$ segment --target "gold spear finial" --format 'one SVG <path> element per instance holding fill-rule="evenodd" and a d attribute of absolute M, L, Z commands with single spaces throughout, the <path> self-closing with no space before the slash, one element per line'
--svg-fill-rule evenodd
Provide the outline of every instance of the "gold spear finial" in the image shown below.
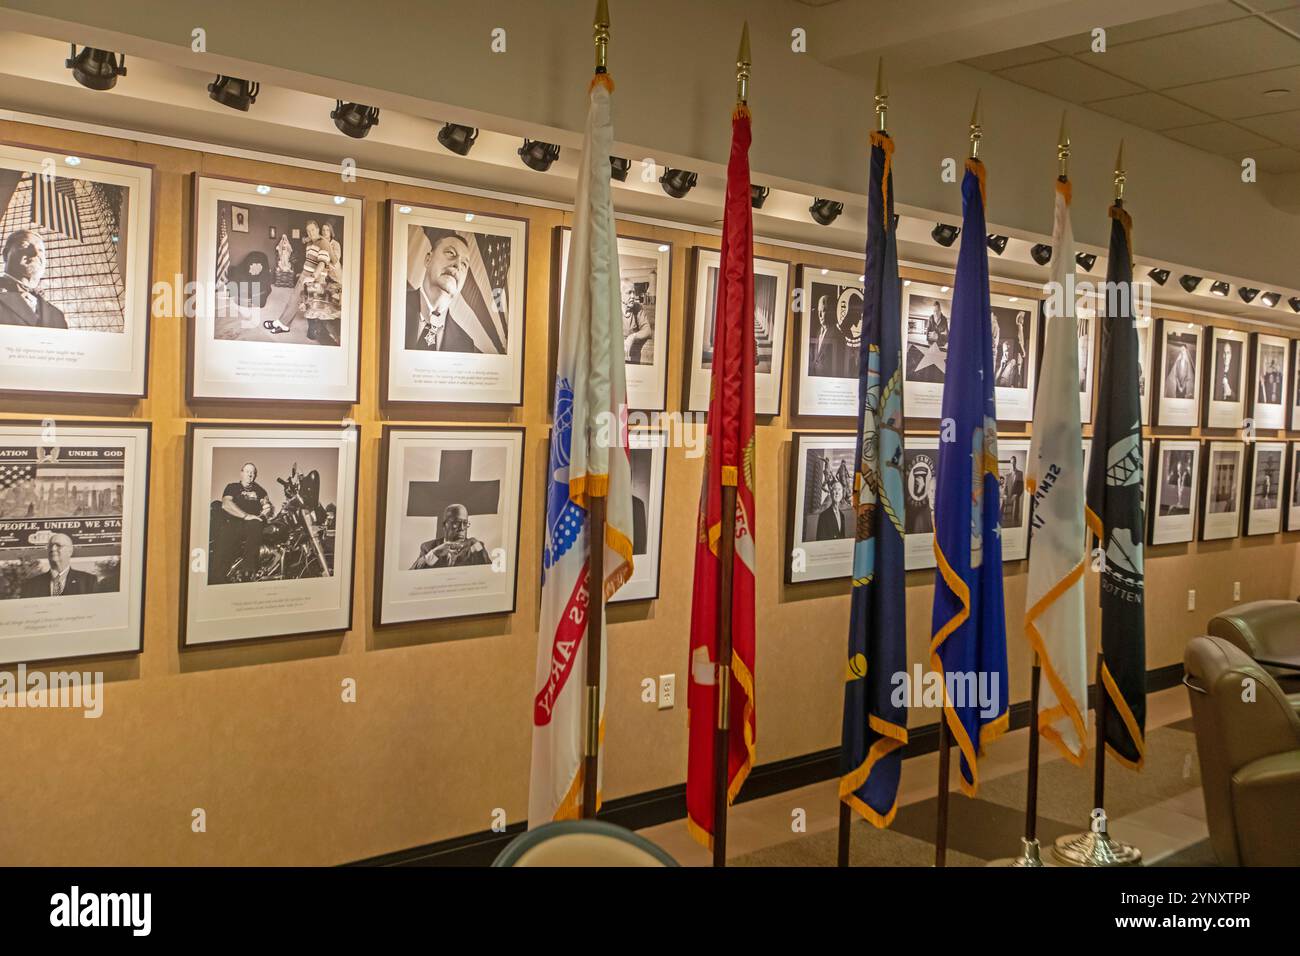
<path fill-rule="evenodd" d="M 607 54 L 610 31 L 610 20 L 607 0 L 597 0 L 596 9 L 593 24 L 593 35 L 595 47 L 596 73 L 607 73 Z"/>
<path fill-rule="evenodd" d="M 981 91 L 978 90 L 970 122 L 970 133 L 971 149 L 970 158 L 978 160 L 979 147 L 982 136 L 981 113 Z"/>
<path fill-rule="evenodd" d="M 875 103 L 875 110 L 878 121 L 878 130 L 882 133 L 886 133 L 886 124 L 888 91 L 885 79 L 883 56 L 878 60 L 878 67 L 874 99 Z"/>
<path fill-rule="evenodd" d="M 1066 120 L 1068 111 L 1063 111 L 1057 145 L 1059 169 L 1059 178 L 1063 181 L 1068 180 L 1068 169 L 1071 143 L 1067 131 Z"/>
<path fill-rule="evenodd" d="M 737 105 L 747 105 L 748 89 L 748 84 L 750 73 L 751 59 L 748 24 L 745 20 L 737 58 L 736 68 L 737 84 Z"/>
<path fill-rule="evenodd" d="M 1115 197 L 1116 203 L 1122 203 L 1124 190 L 1126 182 L 1126 176 L 1124 166 L 1123 151 L 1124 143 L 1121 139 L 1115 163 L 1114 175 Z"/>

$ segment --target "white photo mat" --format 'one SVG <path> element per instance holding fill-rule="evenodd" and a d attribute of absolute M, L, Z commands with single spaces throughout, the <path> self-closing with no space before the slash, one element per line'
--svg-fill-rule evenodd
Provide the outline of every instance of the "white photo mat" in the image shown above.
<path fill-rule="evenodd" d="M 1199 422 L 1204 344 L 1203 327 L 1197 324 L 1164 319 L 1157 321 L 1158 362 L 1153 365 L 1154 379 L 1151 384 L 1155 393 L 1156 408 L 1155 423 L 1160 426 L 1197 427 Z"/>
<path fill-rule="evenodd" d="M 1213 440 L 1206 442 L 1204 487 L 1202 495 L 1202 514 L 1199 531 L 1201 540 L 1213 540 L 1235 538 L 1240 532 L 1242 513 L 1242 490 L 1246 468 L 1245 447 L 1244 442 Z"/>
<path fill-rule="evenodd" d="M 1157 439 L 1155 443 L 1155 473 L 1150 477 L 1151 494 L 1148 500 L 1151 506 L 1149 520 L 1151 527 L 1149 543 L 1155 545 L 1193 541 L 1195 534 L 1195 521 L 1198 508 L 1198 481 L 1200 474 L 1201 441 Z"/>
<path fill-rule="evenodd" d="M 1205 427 L 1237 429 L 1242 428 L 1246 417 L 1246 394 L 1251 385 L 1246 374 L 1250 365 L 1250 345 L 1248 333 L 1220 327 L 1208 327 L 1206 339 L 1208 354 L 1207 366 L 1208 378 L 1205 394 Z"/>
<path fill-rule="evenodd" d="M 660 576 L 667 436 L 664 431 L 652 428 L 629 429 L 628 440 L 632 463 L 633 495 L 633 526 L 634 568 L 631 576 L 609 600 L 609 604 L 654 599 L 658 597 Z"/>
<path fill-rule="evenodd" d="M 1286 428 L 1288 416 L 1287 401 L 1288 366 L 1290 342 L 1282 337 L 1258 332 L 1251 335 L 1252 367 L 1251 388 L 1251 417 L 1256 429 L 1278 430 Z"/>
<path fill-rule="evenodd" d="M 851 574 L 856 522 L 852 501 L 852 485 L 857 436 L 844 433 L 819 433 L 797 432 L 791 438 L 790 537 L 786 579 L 789 584 L 845 578 Z M 836 506 L 832 484 L 843 489 L 838 504 L 838 521 L 833 513 Z M 843 478 L 847 469 L 847 488 Z"/>
<path fill-rule="evenodd" d="M 1247 536 L 1275 533 L 1281 530 L 1284 496 L 1284 474 L 1288 449 L 1287 443 L 1280 441 L 1255 441 L 1248 450 L 1250 465 L 1248 483 L 1246 491 L 1246 509 L 1245 532 Z"/>
<path fill-rule="evenodd" d="M 799 289 L 795 304 L 797 336 L 794 363 L 796 404 L 795 413 L 803 416 L 856 418 L 859 372 L 858 355 L 863 327 L 863 280 L 861 274 L 805 265 L 799 265 Z"/>

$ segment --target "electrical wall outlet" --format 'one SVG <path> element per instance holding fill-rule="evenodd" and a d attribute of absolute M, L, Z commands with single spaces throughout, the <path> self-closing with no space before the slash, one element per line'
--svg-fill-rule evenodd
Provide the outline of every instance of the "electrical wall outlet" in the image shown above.
<path fill-rule="evenodd" d="M 1234 581 L 1233 586 L 1233 601 L 1240 601 L 1241 597 L 1241 581 Z"/>
<path fill-rule="evenodd" d="M 1195 610 L 1196 602 L 1196 593 L 1195 589 L 1189 589 L 1187 600 L 1187 609 L 1189 612 Z"/>
<path fill-rule="evenodd" d="M 658 709 L 662 710 L 666 709 L 670 709 L 675 706 L 675 674 L 667 674 L 659 676 L 659 686 Z"/>

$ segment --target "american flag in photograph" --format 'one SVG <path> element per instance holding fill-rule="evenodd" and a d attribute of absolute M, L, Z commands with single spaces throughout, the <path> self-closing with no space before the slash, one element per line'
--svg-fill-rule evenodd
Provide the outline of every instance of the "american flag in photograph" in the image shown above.
<path fill-rule="evenodd" d="M 28 463 L 5 463 L 0 465 L 0 492 L 15 486 L 33 480 L 36 473 L 36 465 Z"/>
<path fill-rule="evenodd" d="M 218 285 L 225 285 L 228 280 L 230 265 L 230 255 L 226 221 L 224 214 L 220 220 L 216 262 L 215 281 Z"/>
<path fill-rule="evenodd" d="M 30 222 L 35 225 L 78 241 L 82 238 L 80 219 L 75 201 L 73 184 L 68 180 L 33 173 L 33 186 Z"/>
<path fill-rule="evenodd" d="M 503 237 L 478 235 L 477 238 L 488 275 L 492 298 L 490 306 L 502 316 L 508 313 L 508 288 L 507 283 L 510 264 L 510 239 Z"/>

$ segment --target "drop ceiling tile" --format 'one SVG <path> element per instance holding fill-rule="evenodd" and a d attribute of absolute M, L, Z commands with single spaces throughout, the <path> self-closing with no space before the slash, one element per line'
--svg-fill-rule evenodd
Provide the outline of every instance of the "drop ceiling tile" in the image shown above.
<path fill-rule="evenodd" d="M 1107 48 L 1119 44 L 1246 17 L 1248 13 L 1231 2 L 1218 2 L 1179 13 L 1139 20 L 1124 24 L 1106 27 Z M 1091 52 L 1092 37 L 1090 32 L 1047 42 L 1050 46 L 1060 52 L 1074 54 Z"/>
<path fill-rule="evenodd" d="M 1169 96 L 1187 105 L 1226 119 L 1280 112 L 1300 108 L 1300 66 L 1296 66 L 1168 89 L 1163 91 Z M 1287 94 L 1279 96 L 1265 96 L 1264 92 L 1276 89 L 1289 90 Z"/>
<path fill-rule="evenodd" d="M 999 76 L 1071 102 L 1080 103 L 1141 92 L 1141 88 L 1129 82 L 1117 78 L 1070 57 L 1059 57 L 1055 59 L 1010 68 L 999 72 Z"/>
<path fill-rule="evenodd" d="M 1023 64 L 1058 57 L 1058 53 L 1046 45 L 1036 44 L 990 54 L 965 61 L 966 64 L 985 71 L 992 72 Z"/>
<path fill-rule="evenodd" d="M 1268 14 L 1270 18 L 1288 29 L 1300 32 L 1300 8 L 1293 6 L 1288 9 Z"/>
<path fill-rule="evenodd" d="M 1246 152 L 1276 146 L 1280 141 L 1223 121 L 1162 131 L 1166 136 L 1212 153 L 1237 157 L 1245 156 Z"/>
<path fill-rule="evenodd" d="M 1277 147 L 1256 151 L 1252 154 L 1260 171 L 1274 173 L 1288 173 L 1300 171 L 1300 150 L 1284 147 Z"/>
<path fill-rule="evenodd" d="M 1240 120 L 1239 124 L 1258 134 L 1266 136 L 1286 146 L 1300 147 L 1300 109 L 1288 112 Z"/>
<path fill-rule="evenodd" d="M 1145 129 L 1160 131 L 1166 129 L 1210 122 L 1217 117 L 1184 105 L 1158 93 L 1145 92 L 1136 94 L 1087 103 L 1088 108 L 1120 119 Z"/>
<path fill-rule="evenodd" d="M 1256 18 L 1247 18 L 1110 47 L 1106 54 L 1089 54 L 1105 71 L 1152 89 L 1162 89 L 1300 64 L 1300 41 Z"/>

